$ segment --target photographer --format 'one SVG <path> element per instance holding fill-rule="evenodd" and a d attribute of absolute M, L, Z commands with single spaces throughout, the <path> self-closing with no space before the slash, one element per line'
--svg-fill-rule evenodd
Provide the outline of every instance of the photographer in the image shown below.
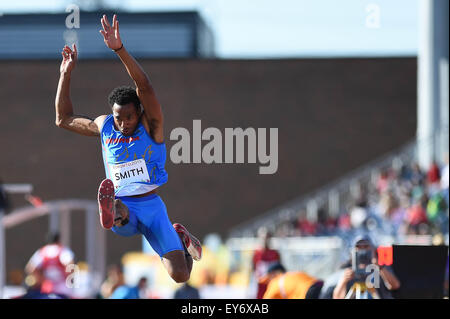
<path fill-rule="evenodd" d="M 379 286 L 374 288 L 380 299 L 391 299 L 392 297 L 390 291 L 400 289 L 400 283 L 393 271 L 389 266 L 379 266 L 377 265 L 376 251 L 369 237 L 365 236 L 359 236 L 354 242 L 351 260 L 343 266 L 344 270 L 332 294 L 333 299 L 342 299 L 346 298 L 348 292 L 356 282 L 366 282 L 366 276 L 370 274 L 366 272 L 366 267 L 372 263 L 373 264 L 378 266 L 380 275 Z"/>

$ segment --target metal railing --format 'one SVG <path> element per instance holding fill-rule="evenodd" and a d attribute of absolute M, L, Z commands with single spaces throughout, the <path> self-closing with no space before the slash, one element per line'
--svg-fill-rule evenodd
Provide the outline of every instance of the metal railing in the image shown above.
<path fill-rule="evenodd" d="M 3 217 L 0 209 L 0 247 L 3 252 L 0 257 L 0 300 L 4 294 L 5 279 L 6 269 L 5 238 L 5 229 L 12 228 L 25 222 L 33 220 L 40 217 L 54 214 L 62 216 L 58 224 L 62 244 L 69 240 L 70 234 L 70 213 L 77 211 L 81 211 L 85 213 L 86 232 L 86 256 L 90 274 L 90 288 L 89 293 L 93 296 L 99 291 L 102 281 L 105 275 L 106 264 L 106 233 L 101 227 L 98 221 L 98 206 L 97 201 L 81 199 L 68 199 L 64 200 L 60 200 L 45 202 L 39 207 L 29 206 L 16 209 Z M 18 187 L 9 185 L 5 189 L 12 190 Z"/>

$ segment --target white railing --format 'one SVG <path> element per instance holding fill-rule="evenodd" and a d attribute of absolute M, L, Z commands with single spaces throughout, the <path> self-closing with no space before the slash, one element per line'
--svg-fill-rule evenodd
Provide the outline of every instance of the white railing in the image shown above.
<path fill-rule="evenodd" d="M 89 292 L 93 296 L 99 289 L 102 281 L 105 275 L 106 261 L 106 233 L 101 227 L 98 221 L 98 205 L 96 201 L 83 199 L 67 199 L 44 202 L 40 207 L 28 206 L 13 210 L 13 211 L 3 217 L 0 210 L 0 248 L 5 246 L 5 241 L 4 230 L 8 229 L 40 217 L 54 214 L 61 215 L 58 225 L 62 243 L 68 245 L 70 237 L 70 213 L 77 211 L 81 211 L 85 213 L 86 232 L 86 256 L 90 271 Z M 2 253 L 0 257 L 0 299 L 4 296 L 4 292 L 6 267 L 6 254 Z M 19 189 L 15 186 L 7 189 Z M 0 251 L 6 251 L 2 248 Z"/>

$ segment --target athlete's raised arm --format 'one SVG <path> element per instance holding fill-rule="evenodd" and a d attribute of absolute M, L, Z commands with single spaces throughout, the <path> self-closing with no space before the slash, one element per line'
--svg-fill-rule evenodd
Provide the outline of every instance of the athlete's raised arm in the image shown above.
<path fill-rule="evenodd" d="M 146 73 L 138 63 L 126 50 L 121 40 L 119 32 L 119 23 L 116 15 L 113 16 L 112 27 L 109 23 L 106 15 L 103 15 L 101 22 L 103 29 L 99 31 L 103 35 L 104 41 L 107 47 L 116 52 L 124 65 L 128 73 L 135 83 L 137 94 L 144 109 L 144 117 L 150 128 L 151 134 L 156 143 L 161 143 L 164 141 L 163 130 L 163 115 L 162 110 L 150 81 Z"/>
<path fill-rule="evenodd" d="M 85 116 L 75 115 L 74 116 L 72 103 L 70 97 L 70 87 L 71 73 L 76 64 L 77 56 L 77 49 L 74 43 L 71 50 L 71 48 L 67 46 L 64 47 L 61 53 L 63 57 L 60 67 L 60 75 L 55 102 L 56 117 L 55 124 L 59 127 L 87 136 L 99 136 L 99 126 L 104 122 L 105 115 L 100 116 L 93 120 Z"/>

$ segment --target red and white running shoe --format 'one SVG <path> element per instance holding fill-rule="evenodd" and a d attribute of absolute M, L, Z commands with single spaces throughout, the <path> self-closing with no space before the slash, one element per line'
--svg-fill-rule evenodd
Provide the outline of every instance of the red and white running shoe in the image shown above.
<path fill-rule="evenodd" d="M 98 199 L 100 218 L 100 222 L 103 228 L 108 229 L 112 228 L 114 224 L 114 203 L 115 195 L 113 182 L 109 179 L 104 179 L 101 183 L 98 190 Z"/>
<path fill-rule="evenodd" d="M 201 259 L 202 255 L 202 247 L 200 242 L 197 238 L 190 234 L 184 226 L 178 223 L 176 223 L 172 225 L 175 229 L 177 233 L 181 234 L 182 239 L 186 248 L 188 252 L 194 260 L 198 261 Z"/>

